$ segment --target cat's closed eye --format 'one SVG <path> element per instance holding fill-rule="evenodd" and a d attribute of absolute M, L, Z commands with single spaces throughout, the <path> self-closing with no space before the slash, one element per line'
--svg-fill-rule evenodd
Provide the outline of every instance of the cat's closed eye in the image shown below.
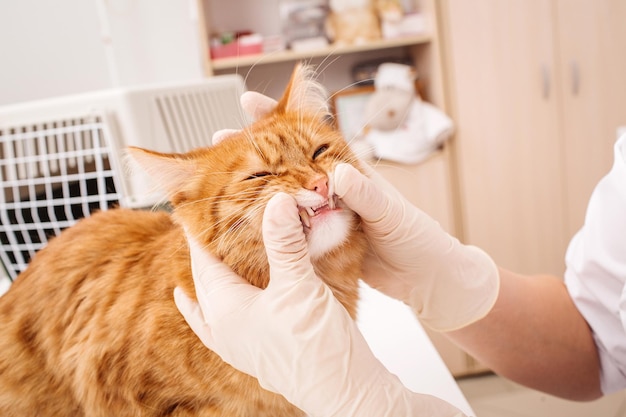
<path fill-rule="evenodd" d="M 265 171 L 261 172 L 258 172 L 247 177 L 246 180 L 249 180 L 263 177 L 271 175 L 273 175 L 269 172 Z"/>
<path fill-rule="evenodd" d="M 321 154 L 327 150 L 328 150 L 329 146 L 326 144 L 324 144 L 317 148 L 313 155 L 312 159 L 314 160 Z"/>

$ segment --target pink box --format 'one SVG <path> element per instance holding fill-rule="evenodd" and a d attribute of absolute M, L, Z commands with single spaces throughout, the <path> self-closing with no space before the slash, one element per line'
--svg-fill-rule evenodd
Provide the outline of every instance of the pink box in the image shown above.
<path fill-rule="evenodd" d="M 259 54 L 263 52 L 263 46 L 262 42 L 254 43 L 243 43 L 237 40 L 225 45 L 215 45 L 210 47 L 210 55 L 212 59 L 240 56 L 246 55 Z"/>

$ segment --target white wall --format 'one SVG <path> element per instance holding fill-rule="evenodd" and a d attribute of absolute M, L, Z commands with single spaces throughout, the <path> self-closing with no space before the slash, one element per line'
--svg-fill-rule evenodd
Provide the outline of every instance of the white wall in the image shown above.
<path fill-rule="evenodd" d="M 88 0 L 100 4 L 104 10 L 105 19 L 110 29 L 111 41 L 112 58 L 114 65 L 113 83 L 124 86 L 128 85 L 164 82 L 187 79 L 201 78 L 203 74 L 197 16 L 196 0 Z"/>
<path fill-rule="evenodd" d="M 0 5 L 0 105 L 119 86 L 165 82 L 202 77 L 195 0 L 1 0 Z"/>
<path fill-rule="evenodd" d="M 261 1 L 239 0 L 209 0 L 207 3 L 207 11 L 210 17 L 210 30 L 214 32 L 247 30 L 251 30 L 264 35 L 270 35 L 281 34 L 282 30 L 280 16 L 280 0 L 265 0 Z"/>
<path fill-rule="evenodd" d="M 65 0 L 53 1 L 31 0 L 1 0 L 0 5 L 0 104 L 4 104 L 96 89 L 104 88 L 111 85 L 104 51 L 101 45 L 99 24 L 94 0 Z"/>

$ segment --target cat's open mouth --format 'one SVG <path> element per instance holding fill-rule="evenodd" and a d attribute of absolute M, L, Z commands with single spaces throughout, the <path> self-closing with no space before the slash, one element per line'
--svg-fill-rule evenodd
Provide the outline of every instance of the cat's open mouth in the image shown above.
<path fill-rule="evenodd" d="M 337 196 L 333 194 L 333 195 L 328 198 L 327 202 L 321 204 L 317 206 L 307 207 L 299 206 L 299 213 L 302 223 L 305 227 L 310 228 L 311 226 L 311 218 L 312 218 L 322 213 L 330 210 L 334 210 L 337 206 Z"/>

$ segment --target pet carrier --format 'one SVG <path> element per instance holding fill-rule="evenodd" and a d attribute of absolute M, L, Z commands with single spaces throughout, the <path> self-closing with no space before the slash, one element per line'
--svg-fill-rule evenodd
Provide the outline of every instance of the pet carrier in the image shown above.
<path fill-rule="evenodd" d="M 116 205 L 133 208 L 147 208 L 163 201 L 163 197 L 142 171 L 128 168 L 124 158 L 124 149 L 131 145 L 163 152 L 184 152 L 196 147 L 209 145 L 212 134 L 221 128 L 240 128 L 249 123 L 240 107 L 239 98 L 244 89 L 242 77 L 235 75 L 223 75 L 195 82 L 174 85 L 110 90 L 4 107 L 0 108 L 0 179 L 2 186 L 0 197 L 0 257 L 9 277 L 14 278 L 26 267 L 31 257 L 47 243 L 48 239 L 96 210 L 105 210 Z"/>

